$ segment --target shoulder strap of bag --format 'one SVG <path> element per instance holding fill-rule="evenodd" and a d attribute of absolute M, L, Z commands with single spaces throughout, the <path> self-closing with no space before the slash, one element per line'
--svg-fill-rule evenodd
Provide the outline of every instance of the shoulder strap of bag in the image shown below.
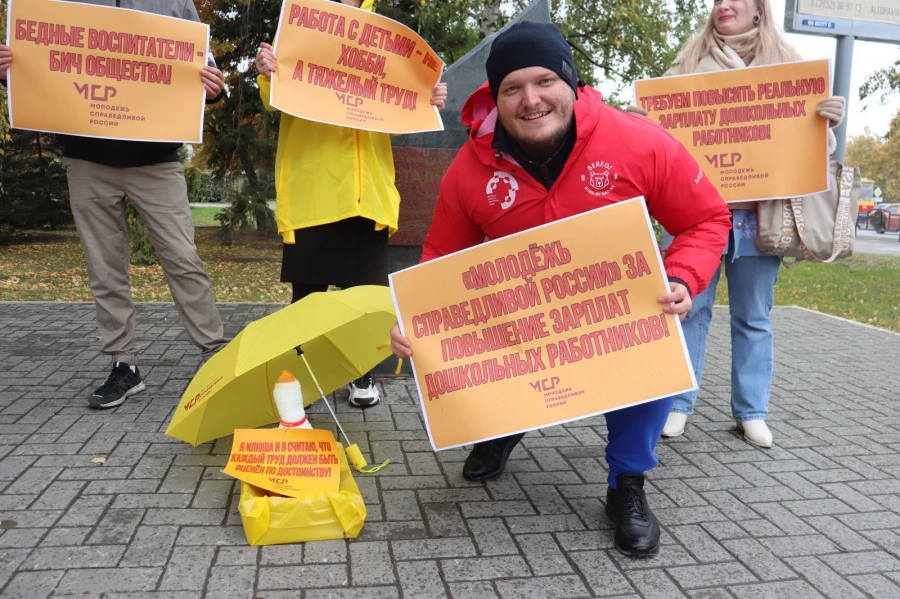
<path fill-rule="evenodd" d="M 853 170 L 842 164 L 839 176 L 839 195 L 835 215 L 831 256 L 826 259 L 821 259 L 810 252 L 803 240 L 805 225 L 802 212 L 802 198 L 792 198 L 790 202 L 798 234 L 800 236 L 803 253 L 807 260 L 825 263 L 830 263 L 840 257 L 845 248 L 849 248 L 853 233 L 850 221 L 850 201 L 853 179 Z"/>
<path fill-rule="evenodd" d="M 780 200 L 781 208 L 781 234 L 774 248 L 774 254 L 783 258 L 785 254 L 792 245 L 794 237 L 794 228 L 795 218 L 790 200 Z"/>

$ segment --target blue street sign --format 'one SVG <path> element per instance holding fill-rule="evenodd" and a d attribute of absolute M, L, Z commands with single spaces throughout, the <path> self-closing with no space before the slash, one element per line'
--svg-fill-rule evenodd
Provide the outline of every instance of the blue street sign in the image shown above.
<path fill-rule="evenodd" d="M 819 28 L 834 29 L 836 23 L 827 21 L 819 20 L 807 19 L 803 19 L 801 23 L 805 26 L 815 27 Z"/>

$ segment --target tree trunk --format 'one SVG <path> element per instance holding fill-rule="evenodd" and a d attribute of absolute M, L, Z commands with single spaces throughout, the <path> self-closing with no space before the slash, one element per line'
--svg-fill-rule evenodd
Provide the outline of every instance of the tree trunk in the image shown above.
<path fill-rule="evenodd" d="M 494 33 L 499 29 L 500 11 L 501 0 L 484 0 L 484 5 L 482 14 L 479 19 L 480 39 L 484 39 Z"/>
<path fill-rule="evenodd" d="M 242 145 L 238 150 L 238 155 L 242 169 L 247 178 L 248 183 L 252 187 L 254 191 L 258 190 L 258 179 L 253 164 L 246 147 Z"/>
<path fill-rule="evenodd" d="M 40 137 L 40 133 L 36 132 L 35 135 L 36 157 L 40 166 L 40 174 L 44 176 L 46 169 L 46 165 L 43 153 L 43 149 Z"/>

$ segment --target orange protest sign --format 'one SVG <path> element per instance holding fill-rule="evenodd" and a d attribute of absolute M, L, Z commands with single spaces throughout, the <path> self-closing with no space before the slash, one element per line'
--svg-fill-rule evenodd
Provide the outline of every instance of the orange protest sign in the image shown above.
<path fill-rule="evenodd" d="M 429 103 L 432 90 L 440 78 L 444 63 L 418 34 L 401 24 L 372 12 L 347 6 L 339 2 L 323 2 L 319 0 L 284 0 L 275 45 L 277 68 L 272 77 L 270 105 L 293 116 L 336 125 L 387 133 L 407 133 L 444 130 L 439 111 Z"/>
<path fill-rule="evenodd" d="M 69 2 L 42 0 L 10 0 L 8 38 L 14 59 L 8 75 L 10 122 L 16 128 L 102 138 L 193 143 L 201 143 L 205 94 L 200 74 L 208 53 L 209 28 L 204 24 L 131 10 Z"/>
<path fill-rule="evenodd" d="M 644 80 L 634 83 L 637 105 L 649 111 L 648 117 L 661 125 L 686 147 L 727 202 L 798 197 L 829 189 L 827 146 L 827 120 L 814 113 L 819 100 L 830 96 L 829 63 L 826 59 L 707 73 Z"/>
<path fill-rule="evenodd" d="M 224 472 L 246 483 L 290 497 L 306 497 L 322 492 L 338 492 L 340 484 L 338 446 L 332 433 L 326 430 L 291 428 L 273 429 L 235 429 L 232 452 Z"/>
<path fill-rule="evenodd" d="M 499 239 L 390 275 L 401 330 L 411 343 L 413 367 L 429 436 L 436 451 L 571 421 L 696 388 L 677 318 L 663 313 L 657 299 L 667 292 L 667 281 L 643 198 L 636 198 Z"/>

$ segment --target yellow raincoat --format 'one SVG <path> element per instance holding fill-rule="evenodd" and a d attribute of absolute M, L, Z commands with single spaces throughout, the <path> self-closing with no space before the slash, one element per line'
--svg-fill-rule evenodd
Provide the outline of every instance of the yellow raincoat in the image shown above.
<path fill-rule="evenodd" d="M 366 131 L 321 123 L 282 114 L 280 126 L 275 169 L 276 203 L 276 222 L 284 243 L 294 244 L 294 230 L 338 221 L 359 216 L 375 221 L 377 231 L 388 227 L 391 235 L 397 230 L 400 197 L 395 185 L 395 172 L 389 134 Z M 276 110 L 268 104 L 271 82 L 260 75 L 257 80 L 264 106 L 269 111 Z M 363 0 L 361 9 L 373 11 L 374 0 Z"/>

